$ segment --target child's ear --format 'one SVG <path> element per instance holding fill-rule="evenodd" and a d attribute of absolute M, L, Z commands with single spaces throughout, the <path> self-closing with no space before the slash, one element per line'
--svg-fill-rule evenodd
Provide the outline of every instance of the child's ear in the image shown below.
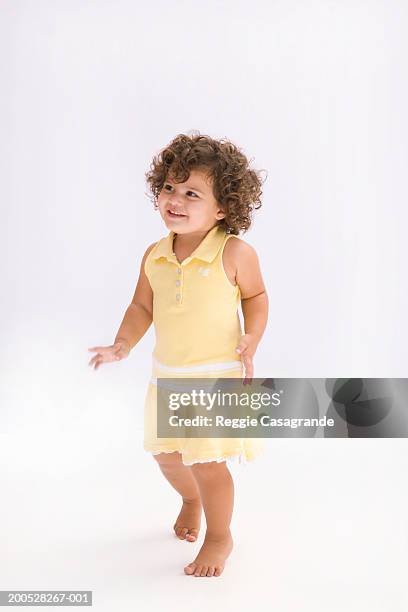
<path fill-rule="evenodd" d="M 220 220 L 226 217 L 226 213 L 225 213 L 220 209 L 219 209 L 216 214 L 216 218 Z"/>

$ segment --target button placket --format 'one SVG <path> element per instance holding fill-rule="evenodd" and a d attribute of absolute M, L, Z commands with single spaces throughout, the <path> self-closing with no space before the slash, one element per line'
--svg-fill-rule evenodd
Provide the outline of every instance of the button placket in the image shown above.
<path fill-rule="evenodd" d="M 175 296 L 176 302 L 179 306 L 181 304 L 182 298 L 182 269 L 180 264 L 177 268 L 177 273 L 178 277 L 175 282 L 175 286 L 179 289 Z"/>

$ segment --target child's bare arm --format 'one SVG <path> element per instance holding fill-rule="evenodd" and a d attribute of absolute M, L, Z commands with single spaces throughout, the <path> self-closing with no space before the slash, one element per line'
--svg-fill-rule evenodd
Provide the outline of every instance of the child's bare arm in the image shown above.
<path fill-rule="evenodd" d="M 152 243 L 147 249 L 142 259 L 139 277 L 135 291 L 131 302 L 126 311 L 123 319 L 115 338 L 115 343 L 120 340 L 128 343 L 130 350 L 136 345 L 146 332 L 152 323 L 153 299 L 153 293 L 148 279 L 145 273 L 144 268 L 145 262 L 148 255 L 156 243 Z"/>
<path fill-rule="evenodd" d="M 245 333 L 253 336 L 257 345 L 260 341 L 266 328 L 269 306 L 268 296 L 264 284 L 257 255 L 252 246 L 242 241 L 241 242 L 241 248 L 239 251 L 237 265 L 237 282 L 240 288 L 241 294 L 241 304 L 245 325 Z"/>
<path fill-rule="evenodd" d="M 268 298 L 263 280 L 257 255 L 255 249 L 245 241 L 229 239 L 225 247 L 226 262 L 230 270 L 235 270 L 235 278 L 241 293 L 241 303 L 244 320 L 245 331 L 238 344 L 237 351 L 240 355 L 245 368 L 246 379 L 251 379 L 253 375 L 253 357 L 264 332 L 267 322 L 269 306 Z"/>
<path fill-rule="evenodd" d="M 267 323 L 268 313 L 268 298 L 262 276 L 259 261 L 255 249 L 250 245 L 242 240 L 229 239 L 225 247 L 226 260 L 230 268 L 235 270 L 235 278 L 241 293 L 241 304 L 244 317 L 245 327 L 245 333 L 250 334 L 259 342 L 264 332 Z"/>

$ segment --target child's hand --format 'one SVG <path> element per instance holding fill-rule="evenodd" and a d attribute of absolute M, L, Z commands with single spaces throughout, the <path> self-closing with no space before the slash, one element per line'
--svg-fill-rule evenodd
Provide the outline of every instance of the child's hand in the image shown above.
<path fill-rule="evenodd" d="M 246 384 L 246 382 L 251 383 L 254 372 L 253 363 L 253 357 L 256 351 L 258 343 L 255 338 L 252 334 L 245 334 L 241 336 L 238 346 L 237 345 L 236 351 L 241 355 L 241 359 L 245 369 L 245 376 L 243 384 Z"/>
<path fill-rule="evenodd" d="M 109 362 L 122 360 L 128 356 L 130 352 L 131 348 L 128 343 L 124 340 L 119 340 L 112 345 L 105 347 L 96 347 L 88 348 L 88 351 L 97 352 L 92 358 L 88 364 L 90 366 L 95 365 L 94 370 L 97 370 L 100 364 Z"/>

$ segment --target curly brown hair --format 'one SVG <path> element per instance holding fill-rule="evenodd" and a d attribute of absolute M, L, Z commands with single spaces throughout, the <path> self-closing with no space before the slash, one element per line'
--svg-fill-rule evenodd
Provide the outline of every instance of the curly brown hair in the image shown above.
<path fill-rule="evenodd" d="M 191 170 L 204 170 L 212 182 L 212 186 L 214 197 L 226 215 L 218 224 L 223 225 L 228 233 L 238 235 L 241 231 L 245 232 L 251 227 L 253 210 L 261 208 L 262 182 L 260 172 L 250 168 L 248 159 L 237 146 L 225 139 L 216 140 L 199 132 L 190 135 L 179 134 L 163 149 L 154 157 L 150 167 L 150 171 L 145 174 L 146 180 L 150 188 L 155 208 L 157 208 L 157 199 L 170 173 L 175 182 L 184 182 L 188 180 Z"/>

